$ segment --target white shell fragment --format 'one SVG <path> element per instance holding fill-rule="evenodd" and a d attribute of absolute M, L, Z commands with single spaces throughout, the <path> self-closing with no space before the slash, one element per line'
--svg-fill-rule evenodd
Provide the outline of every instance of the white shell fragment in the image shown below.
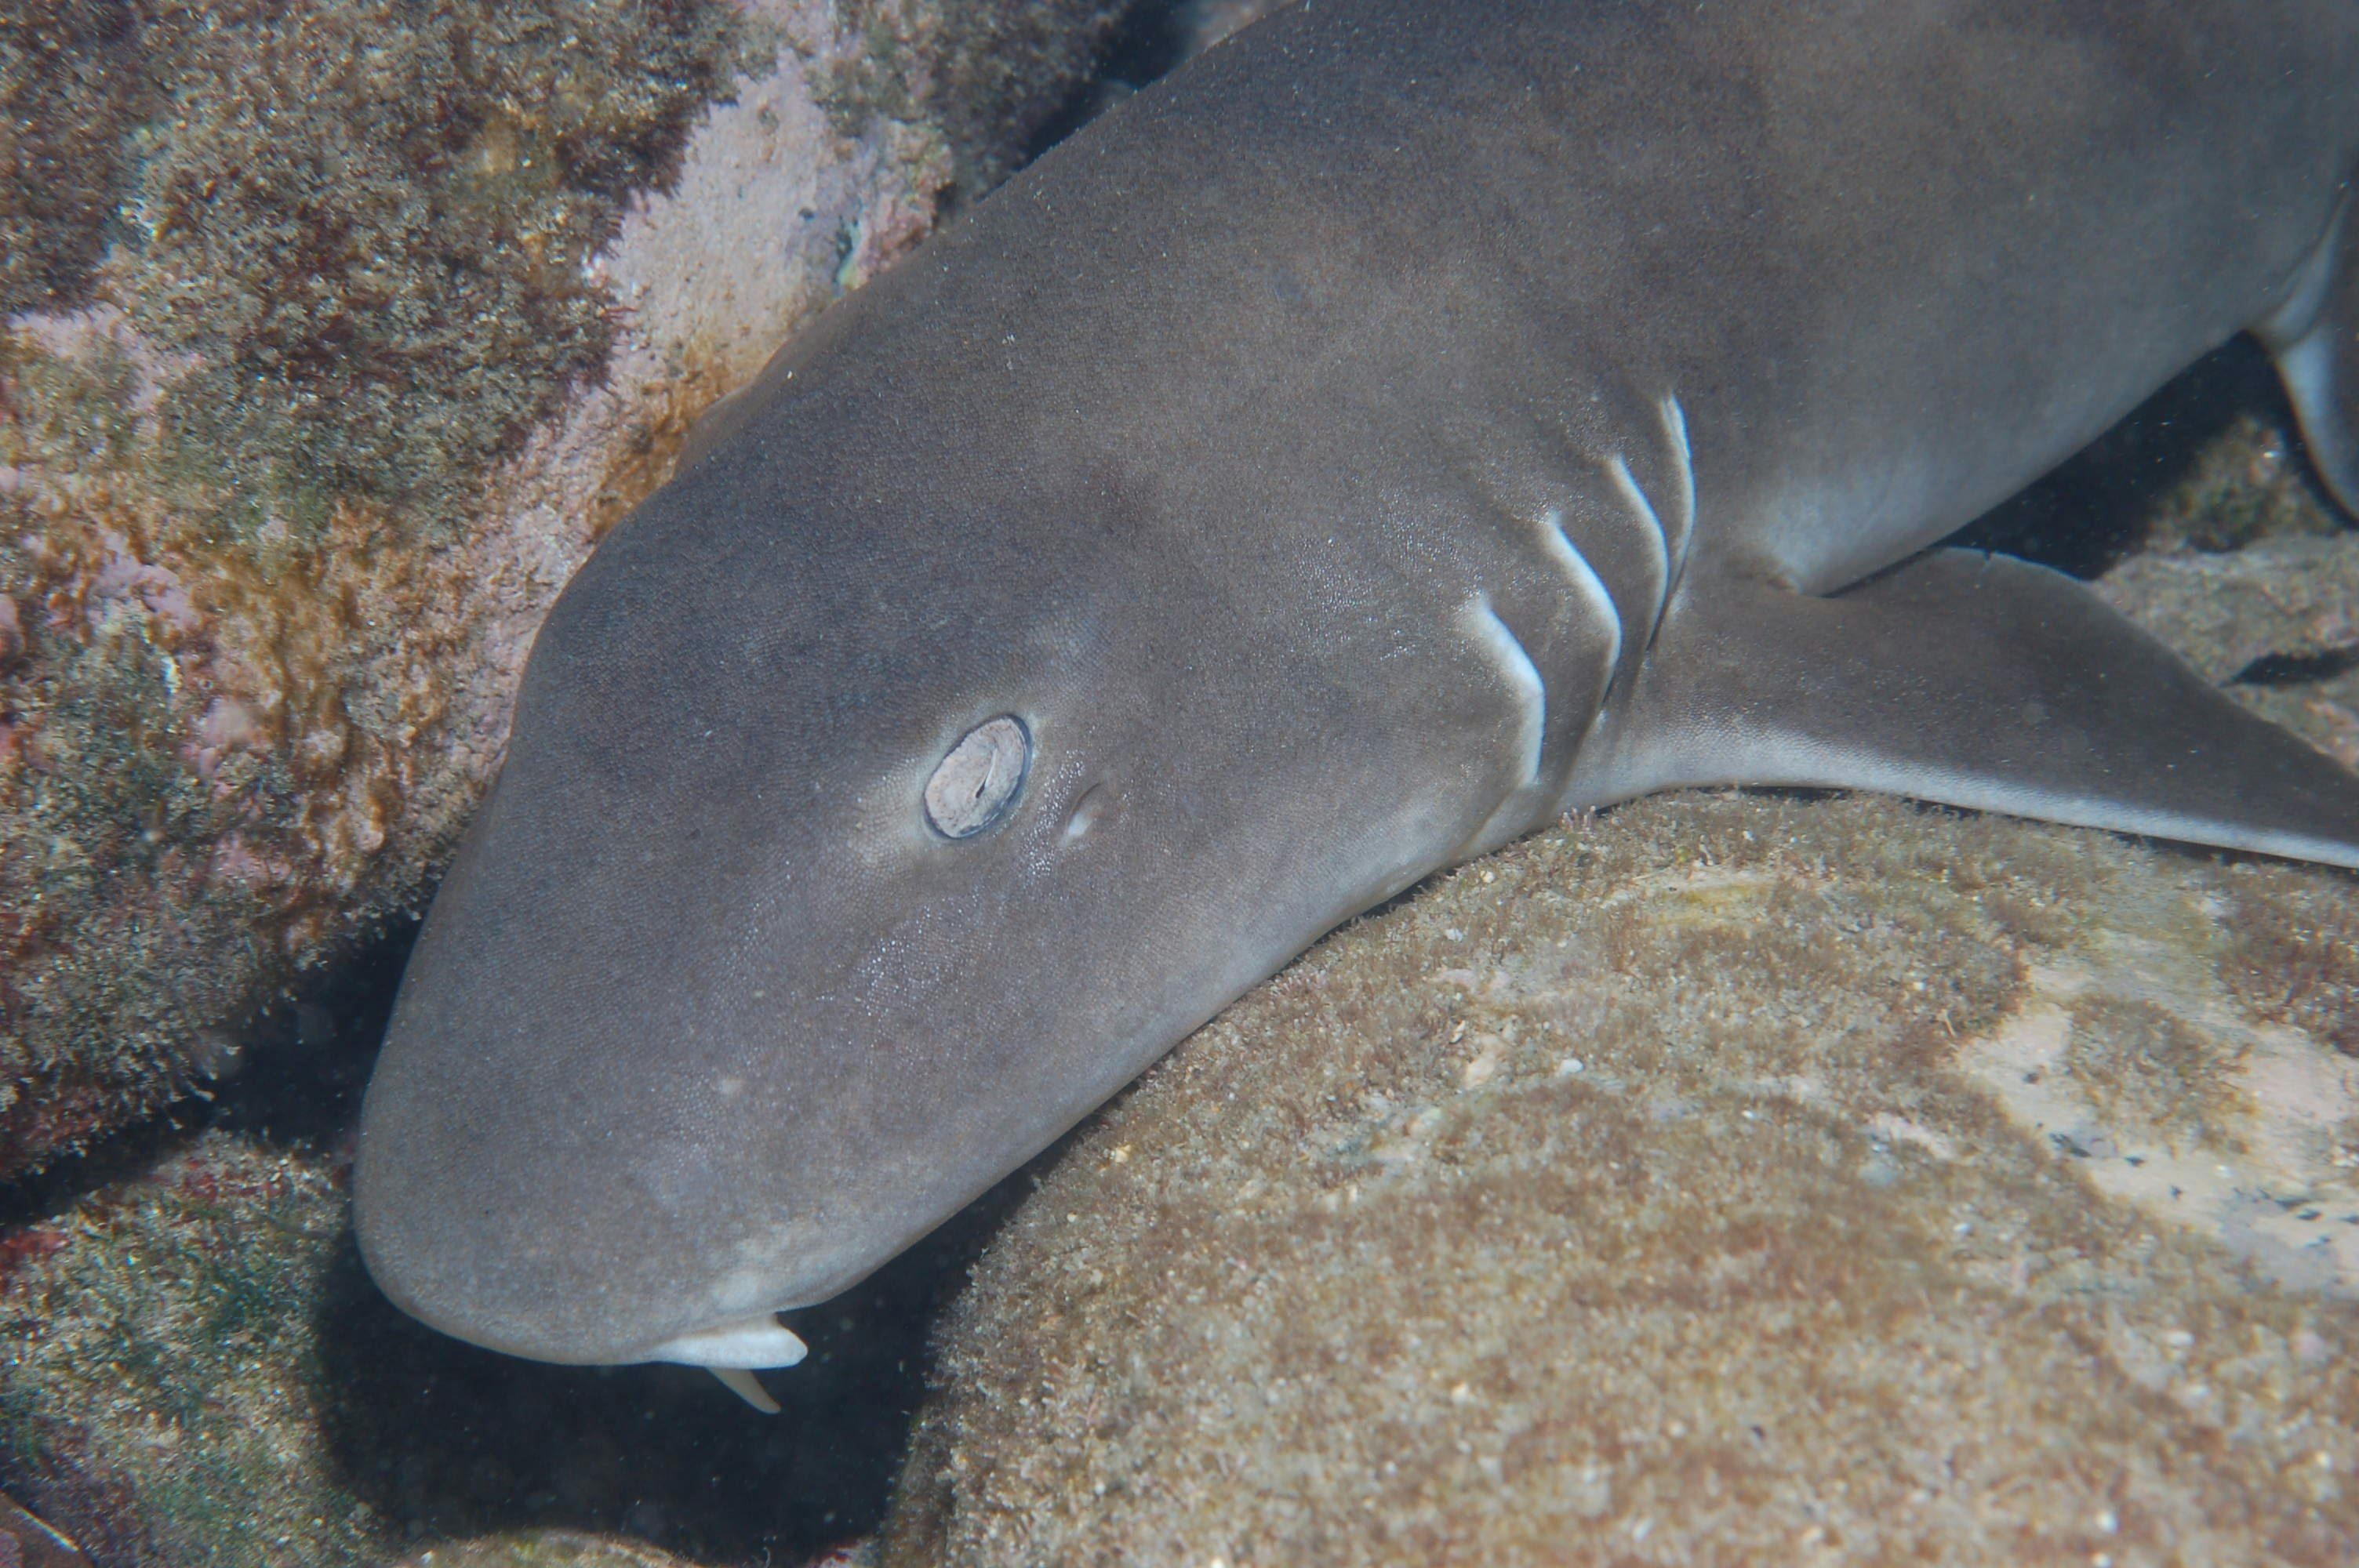
<path fill-rule="evenodd" d="M 1004 816 L 1020 792 L 1027 772 L 1031 748 L 1027 730 L 1019 719 L 1005 714 L 984 722 L 964 735 L 937 767 L 924 792 L 925 807 L 930 826 L 950 838 L 962 838 L 979 833 Z"/>

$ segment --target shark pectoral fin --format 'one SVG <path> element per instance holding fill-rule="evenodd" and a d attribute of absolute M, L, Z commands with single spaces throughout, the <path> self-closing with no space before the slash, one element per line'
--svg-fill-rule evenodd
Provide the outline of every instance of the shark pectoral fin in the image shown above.
<path fill-rule="evenodd" d="M 1694 584 L 1662 633 L 1622 713 L 1608 720 L 1569 804 L 1598 805 L 1661 788 L 1721 783 L 1868 788 L 1959 806 L 2359 868 L 2359 775 L 2244 710 L 2078 582 L 2040 567 L 1972 551 L 1940 549 L 1830 599 L 1751 583 Z"/>
<path fill-rule="evenodd" d="M 2342 212 L 2328 237 L 2295 283 L 2287 302 L 2253 330 L 2272 353 L 2300 424 L 2304 439 L 2321 476 L 2346 512 L 2359 517 L 2359 199 L 2346 198 Z"/>

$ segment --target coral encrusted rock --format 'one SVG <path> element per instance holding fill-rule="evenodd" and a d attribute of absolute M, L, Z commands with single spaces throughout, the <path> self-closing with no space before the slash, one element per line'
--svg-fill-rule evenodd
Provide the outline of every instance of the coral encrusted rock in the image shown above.
<path fill-rule="evenodd" d="M 955 1278 L 894 1269 L 844 1301 L 797 1319 L 813 1355 L 778 1390 L 786 1414 L 765 1419 L 694 1368 L 557 1368 L 481 1352 L 406 1319 L 369 1282 L 352 1247 L 343 1168 L 331 1153 L 249 1129 L 217 1126 L 45 1200 L 0 1232 L 0 1486 L 85 1551 L 94 1568 L 851 1568 L 864 1561 L 847 1545 L 875 1527 L 904 1436 L 919 1332 Z"/>
<path fill-rule="evenodd" d="M 1644 803 L 1528 839 L 1342 932 L 1190 1041 L 1073 1143 L 987 1256 L 950 1324 L 886 1554 L 894 1564 L 1138 1563 L 2347 1563 L 2359 1552 L 2359 1063 L 2277 995 L 2323 983 L 2348 1009 L 2359 957 L 2321 981 L 2300 951 L 2304 905 L 2350 899 L 2347 878 L 1882 801 L 1689 796 Z"/>
<path fill-rule="evenodd" d="M 39 0 L 0 20 L 0 1175 L 34 1166 L 161 1105 L 236 1056 L 239 1019 L 291 975 L 418 909 L 501 753 L 512 682 L 543 610 L 602 531 L 663 478 L 686 425 L 823 305 L 915 243 L 959 195 L 1005 168 L 1077 88 L 1129 0 L 235 0 L 197 7 L 144 0 Z"/>

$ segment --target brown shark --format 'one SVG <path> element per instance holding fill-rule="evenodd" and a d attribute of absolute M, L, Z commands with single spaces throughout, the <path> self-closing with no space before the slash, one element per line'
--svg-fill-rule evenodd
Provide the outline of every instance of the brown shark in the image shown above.
<path fill-rule="evenodd" d="M 426 1322 L 485 1346 L 560 1362 L 699 1362 L 759 1397 L 745 1368 L 789 1364 L 801 1347 L 769 1314 L 842 1291 L 1056 1137 L 1214 1011 L 1353 912 L 1574 808 L 1697 782 L 1841 785 L 2359 866 L 2359 778 L 2231 705 L 2073 582 L 2030 566 L 1930 546 L 2074 450 L 2198 355 L 2250 329 L 2277 353 L 2324 480 L 2359 502 L 2359 6 L 2343 0 L 1841 0 L 1753 5 L 1537 0 L 1307 0 L 1118 106 L 821 323 L 710 425 L 703 454 L 605 541 L 549 615 L 526 672 L 509 756 L 419 939 L 366 1108 L 356 1188 L 362 1247 L 387 1294 Z"/>

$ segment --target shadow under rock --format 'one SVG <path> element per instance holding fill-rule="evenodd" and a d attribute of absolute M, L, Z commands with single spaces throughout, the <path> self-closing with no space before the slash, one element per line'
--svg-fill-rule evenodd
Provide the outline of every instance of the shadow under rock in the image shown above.
<path fill-rule="evenodd" d="M 2289 433 L 2296 428 L 2295 418 L 2267 353 L 2250 337 L 2238 337 L 2173 379 L 2125 418 L 2040 480 L 1985 514 L 1947 542 L 2024 557 L 2086 579 L 2097 578 L 2144 546 L 2165 511 L 2164 501 L 2192 472 L 2207 444 L 2247 413 Z"/>
<path fill-rule="evenodd" d="M 532 1526 L 622 1532 L 709 1565 L 779 1564 L 876 1529 L 891 1493 L 929 1368 L 931 1328 L 990 1237 L 1036 1180 L 1037 1164 L 1016 1173 L 850 1293 L 787 1318 L 811 1348 L 802 1366 L 765 1378 L 784 1411 L 763 1417 L 700 1370 L 679 1367 L 560 1368 L 508 1357 L 455 1341 L 401 1314 L 368 1279 L 347 1227 L 315 1315 L 321 1440 L 348 1492 L 418 1543 Z M 416 930 L 414 925 L 372 944 L 254 1021 L 239 1036 L 234 1076 L 175 1124 L 125 1142 L 104 1167 L 135 1170 L 210 1126 L 284 1148 L 317 1151 L 348 1173 L 362 1098 Z M 69 1195 L 92 1179 L 85 1170 L 56 1183 Z"/>
<path fill-rule="evenodd" d="M 316 973 L 290 996 L 277 1000 L 240 1032 L 233 1075 L 214 1087 L 205 1119 L 209 1126 L 282 1148 L 324 1151 L 341 1166 L 348 1166 L 362 1100 L 419 923 L 411 920 L 380 935 L 339 962 Z"/>
<path fill-rule="evenodd" d="M 1161 77 L 1185 59 L 1195 0 L 1134 0 L 1123 9 L 1103 50 L 1098 68 L 1079 81 L 1020 150 L 1015 167 L 1027 165 L 1089 123 L 1112 105 Z"/>
<path fill-rule="evenodd" d="M 765 1379 L 784 1411 L 765 1418 L 700 1370 L 677 1367 L 561 1368 L 518 1360 L 455 1342 L 405 1317 L 372 1286 L 352 1246 L 344 1247 L 317 1325 L 331 1403 L 322 1419 L 330 1451 L 354 1494 L 421 1541 L 531 1526 L 621 1531 L 705 1564 L 777 1563 L 874 1530 L 881 1520 L 925 1384 L 932 1325 L 984 1244 L 1032 1181 L 1021 1173 L 850 1293 L 787 1318 L 811 1346 L 802 1366 Z"/>

